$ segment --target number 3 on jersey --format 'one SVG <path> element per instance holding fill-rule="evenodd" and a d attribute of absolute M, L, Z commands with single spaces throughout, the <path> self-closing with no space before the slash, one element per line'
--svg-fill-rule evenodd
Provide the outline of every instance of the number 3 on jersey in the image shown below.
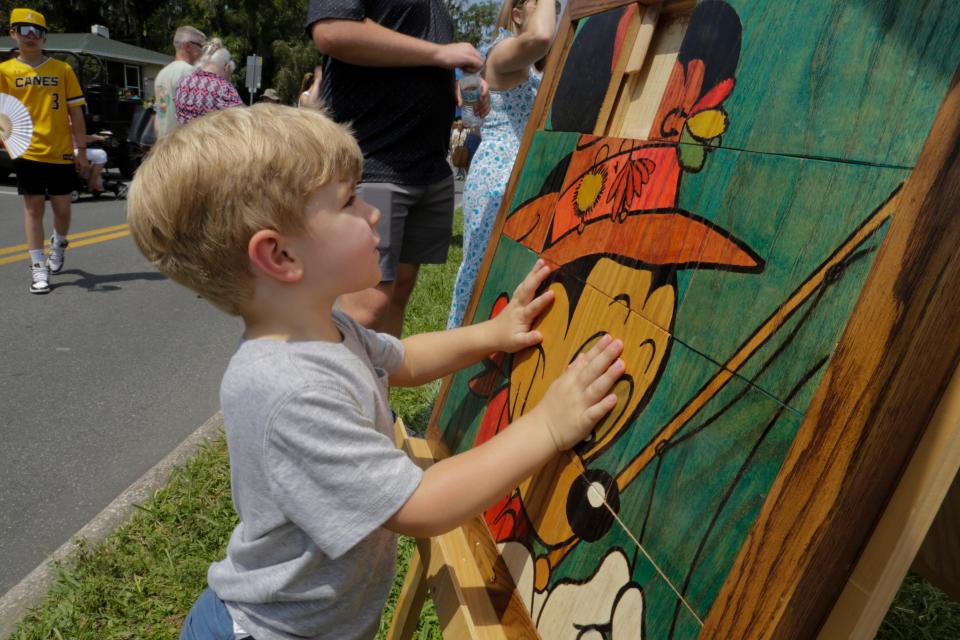
<path fill-rule="evenodd" d="M 59 110 L 60 106 L 60 95 L 58 92 L 54 92 L 50 95 L 52 95 L 52 106 L 51 108 L 55 110 Z"/>

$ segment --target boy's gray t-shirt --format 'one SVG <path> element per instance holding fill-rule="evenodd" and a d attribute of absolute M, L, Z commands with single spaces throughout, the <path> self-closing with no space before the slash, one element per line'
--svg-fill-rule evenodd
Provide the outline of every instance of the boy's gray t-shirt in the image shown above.
<path fill-rule="evenodd" d="M 402 364 L 404 350 L 396 338 L 367 330 L 337 311 L 333 318 L 343 337 L 342 343 L 251 340 L 242 342 L 229 364 L 220 389 L 229 449 L 233 503 L 241 521 L 232 533 L 225 559 L 210 565 L 208 583 L 243 629 L 259 640 L 317 638 L 373 638 L 394 574 L 396 536 L 380 526 L 407 501 L 419 483 L 423 472 L 393 445 L 393 420 L 387 397 L 387 376 Z"/>

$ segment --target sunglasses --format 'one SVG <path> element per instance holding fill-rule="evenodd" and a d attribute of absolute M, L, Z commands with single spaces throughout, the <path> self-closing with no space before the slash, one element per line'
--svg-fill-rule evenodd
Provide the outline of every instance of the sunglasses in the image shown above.
<path fill-rule="evenodd" d="M 14 26 L 15 32 L 22 37 L 33 36 L 39 39 L 44 37 L 46 31 L 39 27 L 32 25 L 27 25 L 22 24 Z"/>

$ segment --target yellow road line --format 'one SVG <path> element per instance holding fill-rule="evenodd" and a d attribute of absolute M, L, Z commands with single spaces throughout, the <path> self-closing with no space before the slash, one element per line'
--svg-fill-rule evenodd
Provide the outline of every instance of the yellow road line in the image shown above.
<path fill-rule="evenodd" d="M 68 234 L 68 240 L 72 243 L 75 239 L 79 239 L 129 228 L 129 224 L 122 224 L 118 225 L 72 234 Z M 0 248 L 0 256 L 25 251 L 29 248 L 26 244 L 13 246 L 4 248 Z"/>
<path fill-rule="evenodd" d="M 118 238 L 125 237 L 130 235 L 128 225 L 119 225 L 115 227 L 109 227 L 93 231 L 69 235 L 70 243 L 70 248 L 75 248 L 98 243 Z M 29 260 L 29 253 L 18 253 L 15 255 L 9 255 L 5 257 L 0 257 L 0 265 Z M 26 244 L 21 247 L 11 248 L 20 251 L 26 251 Z M 112 233 L 102 233 L 117 229 L 123 229 Z M 4 252 L 9 253 L 7 250 L 0 250 Z M 103 235 L 96 235 L 98 233 Z"/>

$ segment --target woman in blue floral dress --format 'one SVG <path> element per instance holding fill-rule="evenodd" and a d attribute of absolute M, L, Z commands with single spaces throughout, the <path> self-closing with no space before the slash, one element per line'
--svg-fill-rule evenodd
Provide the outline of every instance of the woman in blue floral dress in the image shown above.
<path fill-rule="evenodd" d="M 498 31 L 492 42 L 479 50 L 485 58 L 484 77 L 489 87 L 491 108 L 481 127 L 481 142 L 471 163 L 464 190 L 463 203 L 464 226 L 463 237 L 463 260 L 458 270 L 447 327 L 452 328 L 460 326 L 473 289 L 494 221 L 503 197 L 540 82 L 539 68 L 550 47 L 556 27 L 557 7 L 555 0 L 505 0 L 498 17 Z"/>

